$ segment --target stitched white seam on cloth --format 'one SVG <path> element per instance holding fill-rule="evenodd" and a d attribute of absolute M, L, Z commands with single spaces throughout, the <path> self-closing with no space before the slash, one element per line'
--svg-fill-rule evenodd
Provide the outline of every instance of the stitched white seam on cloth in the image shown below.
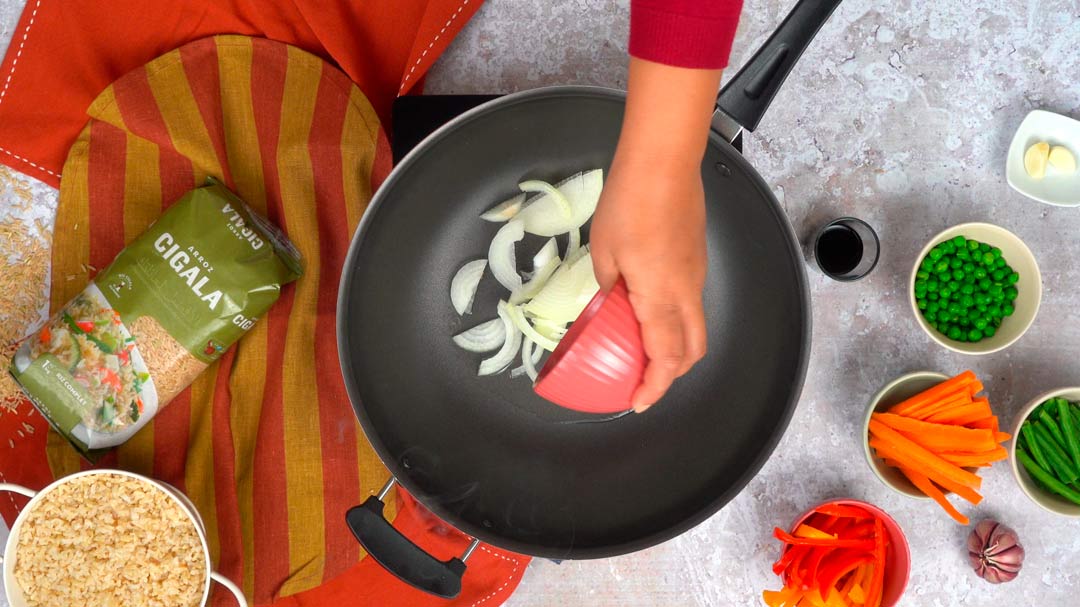
<path fill-rule="evenodd" d="M 507 579 L 503 584 L 491 593 L 483 598 L 473 603 L 470 607 L 476 607 L 490 600 L 507 587 L 509 583 L 513 580 L 514 575 L 520 566 L 520 561 L 495 552 L 480 544 L 480 549 L 505 561 L 513 563 L 514 566 Z"/>
<path fill-rule="evenodd" d="M 446 31 L 452 23 L 468 4 L 470 0 L 464 0 L 461 4 L 429 44 L 423 51 L 404 78 L 399 89 L 399 94 L 403 91 L 406 85 L 418 66 L 434 45 Z"/>
<path fill-rule="evenodd" d="M 8 150 L 0 146 L 0 150 L 6 154 L 39 170 L 41 170 L 55 177 L 59 178 L 60 174 L 35 163 L 32 161 Z"/>
<path fill-rule="evenodd" d="M 12 65 L 2 90 L 0 90 L 0 103 L 1 105 L 8 89 L 24 47 L 42 0 L 36 0 L 35 5 L 33 9 L 29 20 L 25 29 L 17 51 L 12 63 Z"/>

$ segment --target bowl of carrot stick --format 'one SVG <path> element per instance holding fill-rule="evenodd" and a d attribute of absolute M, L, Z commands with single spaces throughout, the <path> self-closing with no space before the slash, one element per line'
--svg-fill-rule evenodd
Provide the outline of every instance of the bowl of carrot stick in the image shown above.
<path fill-rule="evenodd" d="M 947 499 L 951 493 L 975 505 L 982 500 L 979 470 L 1009 457 L 1002 444 L 1011 436 L 1000 431 L 998 418 L 993 412 L 987 397 L 980 395 L 984 387 L 972 371 L 965 371 L 951 378 L 939 373 L 924 371 L 902 376 L 884 387 L 870 403 L 864 421 L 864 451 L 871 469 L 885 485 L 906 496 L 933 499 L 957 522 L 966 525 L 970 520 Z"/>
<path fill-rule="evenodd" d="M 1017 418 L 1010 450 L 1010 461 L 1013 474 L 1022 490 L 1032 501 L 1049 512 L 1069 517 L 1080 517 L 1080 386 L 1046 392 L 1031 401 Z"/>

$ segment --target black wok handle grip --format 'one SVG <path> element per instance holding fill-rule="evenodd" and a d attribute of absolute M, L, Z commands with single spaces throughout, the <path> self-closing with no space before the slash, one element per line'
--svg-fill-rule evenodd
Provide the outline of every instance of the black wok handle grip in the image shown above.
<path fill-rule="evenodd" d="M 475 539 L 462 557 L 441 561 L 432 556 L 404 536 L 387 521 L 384 515 L 384 497 L 396 482 L 392 478 L 378 495 L 370 497 L 361 505 L 351 508 L 346 514 L 346 521 L 353 534 L 368 553 L 373 558 L 384 568 L 405 583 L 425 592 L 447 599 L 457 598 L 461 590 L 462 577 L 466 569 L 465 562 L 479 543 Z"/>
<path fill-rule="evenodd" d="M 776 93 L 801 55 L 819 30 L 839 4 L 841 0 L 799 0 L 778 28 L 748 62 L 722 89 L 717 100 L 717 108 L 732 118 L 746 130 L 753 131 L 757 126 Z"/>

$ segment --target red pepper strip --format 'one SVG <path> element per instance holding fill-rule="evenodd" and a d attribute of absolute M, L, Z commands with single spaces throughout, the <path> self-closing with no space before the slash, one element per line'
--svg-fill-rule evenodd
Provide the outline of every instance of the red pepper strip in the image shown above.
<path fill-rule="evenodd" d="M 820 547 L 813 547 L 809 556 L 806 560 L 806 570 L 805 575 L 802 580 L 802 587 L 806 590 L 815 590 L 820 588 L 818 580 L 818 576 L 820 564 L 824 558 L 834 550 Z"/>
<path fill-rule="evenodd" d="M 90 321 L 77 321 L 76 326 L 81 330 L 86 333 L 91 333 L 94 331 L 95 327 L 94 323 Z"/>
<path fill-rule="evenodd" d="M 781 556 L 771 567 L 776 575 L 782 575 L 796 559 L 801 557 L 804 553 L 809 551 L 809 547 L 801 546 L 786 547 Z"/>
<path fill-rule="evenodd" d="M 850 527 L 844 534 L 845 539 L 872 539 L 876 531 L 874 523 L 868 520 L 869 521 L 864 521 Z"/>
<path fill-rule="evenodd" d="M 821 563 L 818 576 L 819 588 L 827 595 L 829 590 L 838 589 L 837 584 L 844 575 L 856 569 L 859 565 L 874 561 L 874 556 L 869 553 L 852 550 L 836 550 L 831 553 L 828 558 Z"/>
<path fill-rule="evenodd" d="M 883 586 L 886 554 L 885 553 L 885 530 L 883 524 L 880 519 L 875 519 L 874 564 L 874 570 L 872 580 L 867 593 L 866 607 L 879 607 L 881 602 Z"/>
<path fill-rule="evenodd" d="M 795 537 L 779 528 L 774 528 L 773 534 L 775 538 L 788 544 L 799 546 L 809 546 L 829 548 L 851 548 L 869 551 L 874 550 L 875 542 L 871 540 L 853 539 L 812 539 Z"/>
<path fill-rule="evenodd" d="M 802 563 L 805 558 L 811 551 L 811 547 L 805 546 L 793 546 L 788 550 L 799 550 L 785 572 L 784 579 L 787 586 L 793 587 L 798 589 L 802 589 L 802 576 L 800 572 Z"/>
<path fill-rule="evenodd" d="M 856 506 L 841 504 L 825 504 L 816 509 L 815 512 L 825 515 L 848 518 L 863 519 L 869 519 L 874 518 L 872 514 L 860 507 Z"/>

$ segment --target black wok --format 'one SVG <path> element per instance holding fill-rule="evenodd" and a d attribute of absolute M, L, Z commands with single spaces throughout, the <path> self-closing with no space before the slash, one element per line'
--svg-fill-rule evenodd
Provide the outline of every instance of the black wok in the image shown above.
<path fill-rule="evenodd" d="M 676 536 L 706 519 L 739 493 L 768 458 L 785 429 L 799 397 L 809 354 L 811 314 L 803 261 L 794 233 L 767 185 L 729 141 L 744 127 L 753 129 L 787 73 L 839 0 L 801 0 L 770 40 L 723 90 L 702 167 L 707 203 L 709 274 L 704 296 L 710 353 L 647 414 L 605 419 L 564 410 L 537 397 L 523 378 L 475 377 L 480 356 L 458 350 L 449 337 L 493 315 L 501 287 L 486 277 L 476 297 L 478 314 L 459 318 L 447 296 L 451 277 L 464 262 L 484 256 L 495 229 L 477 215 L 515 192 L 517 182 L 534 178 L 555 181 L 583 169 L 610 165 L 624 110 L 624 93 L 599 88 L 555 87 L 509 95 L 472 110 L 432 134 L 397 166 L 373 199 L 356 234 L 343 271 L 338 312 L 338 335 L 341 364 L 353 408 L 368 438 L 396 479 L 436 515 L 472 537 L 515 552 L 552 558 L 601 558 L 639 550 Z M 439 562 L 409 542 L 382 519 L 382 502 L 375 496 L 346 515 L 351 529 L 372 556 L 409 584 L 444 597 L 458 594 L 466 556 Z"/>

